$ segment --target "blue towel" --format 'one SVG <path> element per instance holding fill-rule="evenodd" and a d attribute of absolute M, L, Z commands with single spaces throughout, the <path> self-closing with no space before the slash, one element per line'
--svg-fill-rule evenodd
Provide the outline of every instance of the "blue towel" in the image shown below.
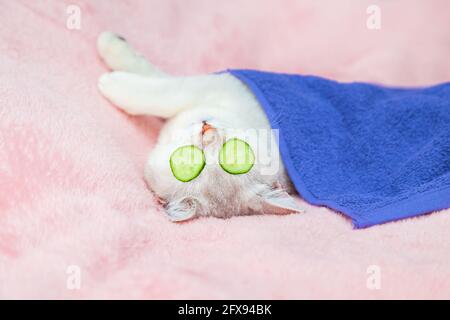
<path fill-rule="evenodd" d="M 450 83 L 423 88 L 392 88 L 363 83 L 342 83 L 313 76 L 281 74 L 248 70 L 227 70 L 246 84 L 255 95 L 264 109 L 273 129 L 279 129 L 279 142 L 280 152 L 288 173 L 300 195 L 307 201 L 316 205 L 325 205 L 350 217 L 356 229 L 432 212 L 450 207 Z"/>

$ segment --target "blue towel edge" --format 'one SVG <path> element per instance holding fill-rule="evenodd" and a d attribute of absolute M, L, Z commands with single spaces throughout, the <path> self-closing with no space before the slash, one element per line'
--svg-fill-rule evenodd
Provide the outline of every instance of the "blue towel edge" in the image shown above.
<path fill-rule="evenodd" d="M 366 212 L 364 217 L 348 208 L 344 207 L 333 201 L 327 200 L 319 200 L 311 193 L 303 183 L 294 166 L 285 141 L 280 130 L 279 131 L 279 147 L 284 165 L 295 187 L 303 199 L 314 205 L 325 206 L 331 209 L 339 212 L 351 219 L 354 228 L 359 229 L 366 228 L 378 224 L 400 220 L 406 218 L 432 213 L 432 212 L 446 209 L 450 207 L 450 188 L 447 188 L 427 193 L 420 194 L 413 198 L 406 199 L 403 201 L 381 207 L 371 212 Z M 276 116 L 271 105 L 266 99 L 264 95 L 257 85 L 250 79 L 239 73 L 252 70 L 242 69 L 227 69 L 219 73 L 228 72 L 249 87 L 264 110 L 273 129 L 279 129 L 275 120 Z M 409 212 L 404 214 L 398 213 L 399 209 Z"/>

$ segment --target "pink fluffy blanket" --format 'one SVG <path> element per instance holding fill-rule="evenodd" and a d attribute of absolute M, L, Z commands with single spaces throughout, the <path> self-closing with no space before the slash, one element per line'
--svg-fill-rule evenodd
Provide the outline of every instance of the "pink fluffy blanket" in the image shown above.
<path fill-rule="evenodd" d="M 214 1 L 152 1 L 142 0 L 106 1 L 75 0 L 80 10 L 80 28 L 71 29 L 72 1 L 0 1 L 0 215 L 0 298 L 376 298 L 450 298 L 450 216 L 449 211 L 361 230 L 353 230 L 349 220 L 325 208 L 306 206 L 308 212 L 300 215 L 239 217 L 226 220 L 207 218 L 176 225 L 167 220 L 143 180 L 144 163 L 161 126 L 160 119 L 126 116 L 101 97 L 96 88 L 97 77 L 107 70 L 96 56 L 95 41 L 100 30 L 111 30 L 121 33 L 156 64 L 173 73 L 211 72 L 229 67 L 316 74 L 341 80 L 360 80 L 399 85 L 431 84 L 450 80 L 450 3 L 446 0 L 420 1 L 284 1 Z M 381 15 L 381 29 L 367 28 L 368 6 L 378 2 Z"/>

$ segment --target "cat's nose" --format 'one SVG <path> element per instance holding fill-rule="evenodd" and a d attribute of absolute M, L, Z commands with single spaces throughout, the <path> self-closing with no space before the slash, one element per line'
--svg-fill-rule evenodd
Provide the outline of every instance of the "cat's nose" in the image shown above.
<path fill-rule="evenodd" d="M 203 146 L 208 146 L 206 145 L 214 144 L 217 139 L 218 139 L 218 134 L 216 129 L 205 121 L 203 121 L 202 127 L 201 131 L 202 141 Z"/>
<path fill-rule="evenodd" d="M 204 135 L 208 130 L 212 130 L 215 128 L 213 127 L 205 121 L 203 121 L 202 130 L 202 135 Z"/>

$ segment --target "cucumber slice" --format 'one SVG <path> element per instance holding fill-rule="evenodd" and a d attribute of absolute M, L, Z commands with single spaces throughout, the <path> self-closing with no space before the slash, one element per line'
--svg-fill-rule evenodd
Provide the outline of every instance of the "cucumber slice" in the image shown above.
<path fill-rule="evenodd" d="M 170 164 L 171 170 L 175 178 L 183 182 L 187 182 L 192 180 L 196 178 L 201 172 L 205 166 L 205 157 L 203 151 L 199 148 L 193 145 L 188 145 L 177 148 L 172 154 L 170 158 Z"/>
<path fill-rule="evenodd" d="M 243 174 L 249 172 L 253 166 L 255 161 L 255 157 L 254 153 L 252 149 L 248 143 L 242 140 L 235 138 L 229 140 L 223 145 L 221 150 L 219 154 L 219 162 L 222 168 L 227 172 L 231 174 Z"/>

